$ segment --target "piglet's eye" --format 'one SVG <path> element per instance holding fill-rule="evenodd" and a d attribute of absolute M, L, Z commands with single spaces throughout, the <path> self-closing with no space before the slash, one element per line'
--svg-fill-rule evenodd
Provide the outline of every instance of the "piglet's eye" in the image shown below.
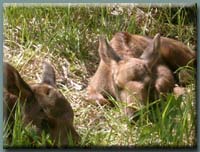
<path fill-rule="evenodd" d="M 122 87 L 118 85 L 117 84 L 117 89 L 118 91 L 122 91 L 123 89 L 123 87 Z"/>
<path fill-rule="evenodd" d="M 44 113 L 43 107 L 42 109 L 41 107 L 40 112 Z"/>
<path fill-rule="evenodd" d="M 47 89 L 45 93 L 47 96 L 50 94 L 50 89 Z"/>
<path fill-rule="evenodd" d="M 47 120 L 43 119 L 41 122 L 41 126 L 44 131 L 49 131 L 50 128 Z"/>

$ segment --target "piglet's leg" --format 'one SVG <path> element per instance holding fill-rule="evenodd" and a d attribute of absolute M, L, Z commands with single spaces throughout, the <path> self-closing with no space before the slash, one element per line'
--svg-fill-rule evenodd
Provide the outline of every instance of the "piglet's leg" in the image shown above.
<path fill-rule="evenodd" d="M 158 94 L 162 93 L 161 94 L 165 93 L 164 94 L 168 92 L 171 92 L 173 90 L 174 84 L 174 79 L 173 75 L 171 71 L 168 67 L 163 65 L 159 65 L 157 68 L 157 77 L 155 81 L 155 88 Z"/>
<path fill-rule="evenodd" d="M 104 97 L 101 93 L 91 89 L 92 88 L 88 88 L 87 90 L 87 94 L 85 98 L 86 100 L 87 101 L 95 105 L 103 105 L 101 106 L 106 105 L 110 105 L 111 103 L 106 99 Z"/>

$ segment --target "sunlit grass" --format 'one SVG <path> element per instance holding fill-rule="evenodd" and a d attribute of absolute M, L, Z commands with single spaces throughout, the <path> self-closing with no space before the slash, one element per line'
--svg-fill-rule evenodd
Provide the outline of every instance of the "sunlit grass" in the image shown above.
<path fill-rule="evenodd" d="M 85 92 L 84 88 L 86 87 L 90 77 L 93 75 L 98 66 L 99 58 L 97 50 L 98 46 L 98 36 L 104 34 L 110 39 L 117 32 L 122 31 L 126 31 L 131 33 L 152 36 L 159 32 L 163 36 L 170 37 L 182 41 L 189 47 L 196 50 L 196 22 L 189 19 L 190 14 L 196 14 L 196 6 L 190 7 L 171 7 L 171 5 L 164 7 L 147 7 L 143 8 L 130 6 L 114 6 L 104 7 L 83 5 L 81 6 L 66 6 L 62 7 L 46 6 L 23 7 L 15 6 L 4 7 L 4 60 L 8 61 L 17 68 L 22 76 L 26 81 L 37 82 L 40 80 L 41 64 L 44 59 L 50 60 L 55 66 L 59 90 L 61 91 L 72 105 L 75 115 L 74 124 L 77 131 L 81 137 L 81 146 L 163 146 L 180 146 L 192 146 L 196 145 L 196 106 L 195 87 L 196 81 L 193 75 L 190 80 L 190 85 L 186 86 L 187 93 L 184 96 L 177 98 L 172 94 L 168 94 L 167 99 L 160 99 L 149 104 L 134 114 L 138 121 L 132 121 L 125 117 L 122 110 L 124 105 L 120 102 L 115 100 L 110 97 L 110 100 L 114 103 L 115 107 L 106 107 L 90 105 L 83 99 Z M 36 135 L 31 129 L 31 125 L 24 128 L 20 117 L 20 111 L 17 110 L 15 114 L 16 118 L 13 134 L 13 140 L 9 145 L 5 139 L 3 145 L 12 147 L 17 146 L 43 147 L 47 144 L 54 144 L 45 133 L 40 136 Z M 9 132 L 10 131 L 4 131 L 4 139 Z M 194 68 L 189 70 L 194 72 Z"/>

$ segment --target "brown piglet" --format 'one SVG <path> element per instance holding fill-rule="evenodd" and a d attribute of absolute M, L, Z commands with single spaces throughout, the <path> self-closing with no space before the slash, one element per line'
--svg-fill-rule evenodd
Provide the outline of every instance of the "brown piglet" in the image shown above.
<path fill-rule="evenodd" d="M 105 98 L 108 93 L 117 99 L 126 103 L 125 113 L 129 116 L 132 116 L 135 110 L 132 105 L 145 104 L 149 95 L 149 90 L 151 94 L 156 94 L 156 98 L 161 94 L 166 93 L 172 91 L 175 84 L 174 77 L 172 71 L 178 67 L 186 65 L 190 60 L 195 59 L 195 53 L 194 53 L 180 42 L 176 42 L 175 40 L 162 37 L 157 33 L 153 39 L 144 36 L 134 35 L 129 34 L 121 32 L 116 34 L 109 43 L 105 39 L 101 37 L 99 41 L 99 49 L 100 63 L 96 72 L 89 83 L 87 89 L 87 95 L 86 100 L 87 100 L 94 104 L 98 103 L 102 105 L 111 103 Z M 177 52 L 184 54 L 183 61 L 176 60 L 175 57 L 178 57 Z M 171 61 L 172 59 L 177 61 Z"/>
<path fill-rule="evenodd" d="M 43 63 L 43 67 L 42 82 L 34 84 L 30 84 L 26 83 L 15 68 L 8 63 L 4 62 L 3 67 L 3 71 L 4 85 L 3 83 L 4 91 L 4 120 L 7 121 L 13 125 L 14 121 L 13 117 L 15 109 L 17 102 L 19 102 L 19 104 L 22 108 L 22 118 L 24 126 L 30 123 L 35 126 L 38 134 L 44 131 L 50 134 L 50 137 L 55 144 L 55 146 L 66 147 L 64 146 L 69 146 L 70 142 L 71 142 L 69 137 L 71 137 L 72 141 L 77 144 L 79 142 L 80 138 L 73 125 L 74 114 L 72 108 L 70 104 L 63 95 L 56 87 L 56 80 L 54 68 L 50 64 L 46 62 Z M 8 120 L 9 116 L 11 118 Z"/>

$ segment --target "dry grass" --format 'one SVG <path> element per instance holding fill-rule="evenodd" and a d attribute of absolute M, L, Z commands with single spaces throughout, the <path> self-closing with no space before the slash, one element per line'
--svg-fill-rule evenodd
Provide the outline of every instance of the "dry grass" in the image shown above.
<path fill-rule="evenodd" d="M 94 106 L 88 103 L 84 100 L 85 92 L 85 88 L 90 78 L 94 73 L 98 65 L 99 59 L 97 51 L 98 45 L 97 39 L 99 35 L 104 34 L 110 38 L 116 31 L 126 31 L 132 33 L 147 35 L 152 36 L 159 32 L 164 36 L 171 37 L 182 41 L 193 49 L 196 49 L 196 23 L 186 18 L 195 12 L 196 7 L 190 8 L 179 7 L 173 8 L 169 6 L 165 7 L 151 7 L 127 6 L 123 7 L 118 5 L 108 7 L 93 7 L 89 6 L 63 7 L 55 7 L 51 6 L 45 7 L 20 7 L 14 6 L 4 7 L 4 61 L 7 61 L 16 67 L 24 79 L 28 82 L 34 83 L 40 81 L 41 65 L 43 60 L 48 60 L 55 66 L 58 85 L 59 89 L 72 105 L 75 115 L 75 127 L 82 138 L 82 145 L 87 146 L 110 146 L 114 145 L 123 146 L 180 146 L 192 146 L 196 144 L 195 128 L 195 114 L 193 113 L 189 116 L 184 116 L 194 120 L 190 120 L 186 123 L 192 122 L 191 126 L 186 124 L 189 130 L 189 135 L 180 131 L 178 136 L 174 130 L 175 135 L 168 138 L 163 135 L 162 137 L 157 124 L 148 119 L 141 119 L 141 122 L 136 122 L 132 124 L 123 116 L 120 103 L 115 107 L 108 107 Z M 194 91 L 187 95 L 192 97 L 188 100 L 191 104 L 195 99 Z M 196 106 L 192 106 L 192 109 L 187 109 L 189 113 Z M 175 116 L 183 116 L 176 113 Z M 145 118 L 149 116 L 144 114 Z"/>

